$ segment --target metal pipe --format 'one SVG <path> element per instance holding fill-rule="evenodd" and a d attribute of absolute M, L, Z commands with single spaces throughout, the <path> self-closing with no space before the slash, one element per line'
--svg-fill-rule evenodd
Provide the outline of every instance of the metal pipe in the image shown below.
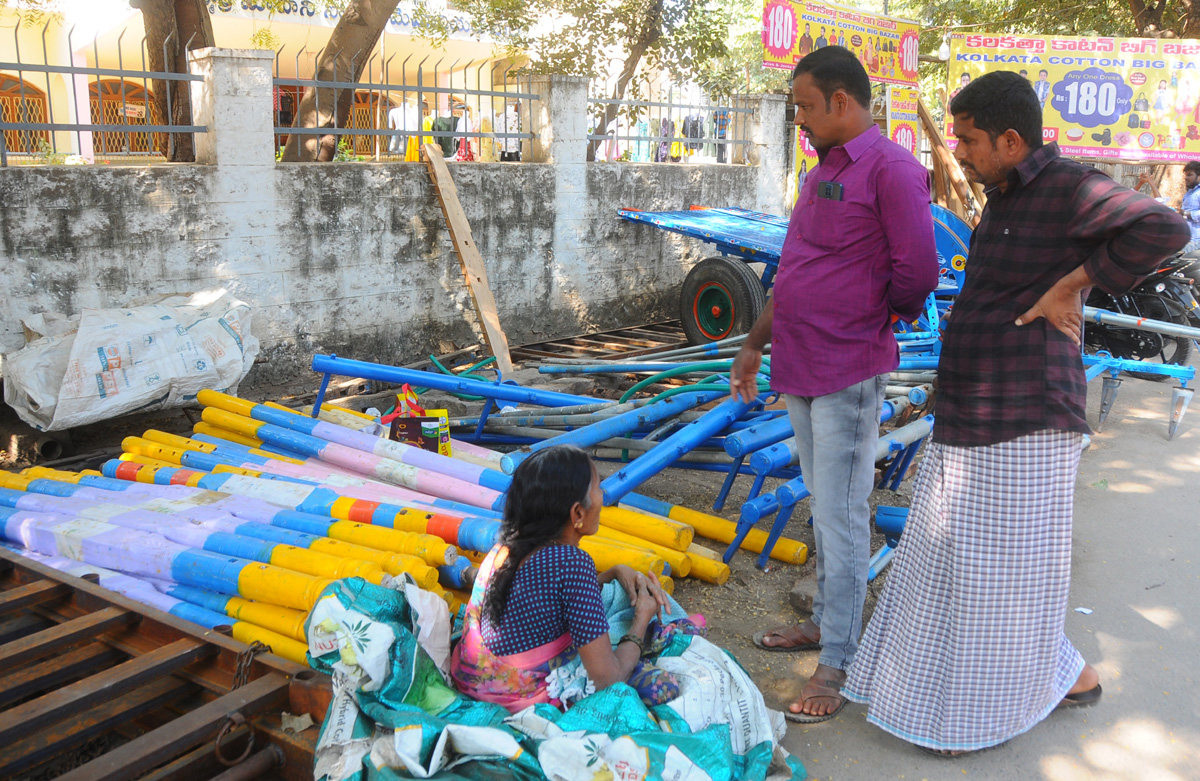
<path fill-rule="evenodd" d="M 798 451 L 795 436 L 755 452 L 750 457 L 749 462 L 752 470 L 758 475 L 769 475 L 780 469 L 798 464 Z M 877 443 L 876 462 L 886 459 L 892 453 L 931 433 L 934 415 L 927 415 L 879 438 Z"/>
<path fill-rule="evenodd" d="M 1085 306 L 1084 311 L 1084 316 L 1086 320 L 1099 324 L 1125 328 L 1131 328 L 1170 336 L 1181 337 L 1200 340 L 1200 328 L 1182 326 L 1167 322 L 1117 313 Z"/>
<path fill-rule="evenodd" d="M 721 363 L 725 369 L 732 365 L 732 361 L 717 361 L 713 362 L 659 363 L 650 363 L 571 365 L 543 365 L 538 368 L 540 374 L 600 374 L 623 373 L 658 373 L 675 369 L 686 368 L 690 366 L 711 367 L 707 369 L 697 368 L 696 373 L 712 374 L 720 368 L 711 368 L 714 363 Z"/>
<path fill-rule="evenodd" d="M 600 405 L 581 405 L 587 407 L 598 407 L 598 410 L 580 414 L 544 414 L 540 412 L 528 412 L 501 414 L 492 414 L 487 417 L 487 424 L 548 427 L 557 428 L 584 426 L 646 405 L 651 399 L 639 399 L 637 404 L 630 402 L 622 404 Z M 465 428 L 478 426 L 479 416 L 473 417 L 451 418 L 449 424 L 451 428 Z M 557 408 L 556 412 L 569 408 Z"/>
<path fill-rule="evenodd" d="M 559 433 L 551 440 L 531 446 L 527 452 L 507 453 L 501 460 L 502 469 L 510 475 L 518 464 L 534 452 L 557 444 L 568 444 L 583 447 L 594 445 L 631 432 L 638 428 L 663 421 L 694 408 L 701 404 L 716 400 L 726 394 L 714 391 L 705 393 L 681 394 L 641 408 L 599 421 L 574 431 Z"/>
<path fill-rule="evenodd" d="M 211 781 L 253 781 L 264 776 L 282 763 L 282 752 L 272 744 L 253 754 L 245 760 L 212 778 Z"/>
<path fill-rule="evenodd" d="M 937 380 L 937 371 L 897 371 L 888 374 L 888 384 L 905 385 L 914 385 L 931 383 Z"/>
<path fill-rule="evenodd" d="M 725 437 L 724 446 L 726 453 L 732 457 L 743 457 L 753 452 L 786 439 L 794 433 L 789 417 L 782 417 L 762 424 L 756 425 Z"/>
<path fill-rule="evenodd" d="M 699 420 L 693 422 L 664 441 L 651 452 L 603 481 L 600 485 L 604 491 L 604 501 L 606 505 L 614 504 L 644 482 L 696 447 L 740 418 L 758 402 L 747 402 L 731 398 L 717 405 Z"/>
<path fill-rule="evenodd" d="M 311 364 L 314 371 L 325 374 L 353 377 L 392 383 L 397 385 L 408 383 L 448 392 L 484 396 L 491 399 L 549 407 L 568 406 L 584 403 L 605 403 L 602 399 L 510 385 L 489 383 L 480 381 L 342 358 L 332 355 L 315 354 Z M 322 399 L 318 399 L 313 406 L 319 408 Z"/>

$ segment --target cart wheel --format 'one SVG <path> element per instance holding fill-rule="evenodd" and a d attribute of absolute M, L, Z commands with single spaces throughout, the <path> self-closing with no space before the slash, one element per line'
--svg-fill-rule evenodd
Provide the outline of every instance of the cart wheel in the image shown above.
<path fill-rule="evenodd" d="M 702 344 L 747 333 L 765 306 L 766 294 L 761 283 L 746 263 L 736 258 L 712 257 L 703 260 L 691 269 L 683 283 L 680 302 L 680 317 L 689 344 Z"/>

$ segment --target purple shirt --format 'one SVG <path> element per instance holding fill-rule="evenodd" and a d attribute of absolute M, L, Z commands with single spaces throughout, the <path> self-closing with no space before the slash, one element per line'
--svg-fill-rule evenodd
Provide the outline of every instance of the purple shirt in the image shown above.
<path fill-rule="evenodd" d="M 775 303 L 772 331 L 772 389 L 799 396 L 824 396 L 896 368 L 899 360 L 898 345 L 892 331 L 891 314 L 912 322 L 923 312 L 924 300 L 937 286 L 938 268 L 929 198 L 928 173 L 909 151 L 885 138 L 875 125 L 842 147 L 833 147 L 808 177 L 793 212 L 784 243 L 773 294 Z M 820 182 L 836 182 L 842 184 L 842 201 L 818 198 Z"/>

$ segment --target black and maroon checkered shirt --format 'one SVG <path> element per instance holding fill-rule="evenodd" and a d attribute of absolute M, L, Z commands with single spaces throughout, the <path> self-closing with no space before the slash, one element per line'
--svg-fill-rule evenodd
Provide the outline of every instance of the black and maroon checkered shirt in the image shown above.
<path fill-rule="evenodd" d="M 1035 150 L 1009 174 L 1006 191 L 991 190 L 981 220 L 972 237 L 964 287 L 949 316 L 940 362 L 935 440 L 951 446 L 983 446 L 1008 441 L 1045 428 L 1089 433 L 1084 412 L 1086 397 L 1085 380 L 1079 347 L 1043 318 L 1021 327 L 1014 324 L 1057 281 L 1083 264 L 1096 284 L 1110 293 L 1124 293 L 1156 268 L 1161 260 L 1182 248 L 1191 237 L 1185 220 L 1169 208 L 1114 182 L 1101 172 L 1061 157 L 1056 143 Z"/>

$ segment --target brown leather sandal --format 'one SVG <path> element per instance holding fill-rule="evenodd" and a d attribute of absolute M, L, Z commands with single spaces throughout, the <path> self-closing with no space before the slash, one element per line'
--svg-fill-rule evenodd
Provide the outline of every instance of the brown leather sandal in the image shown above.
<path fill-rule="evenodd" d="M 820 629 L 810 622 L 805 622 L 777 629 L 767 630 L 754 634 L 753 643 L 761 649 L 771 652 L 783 652 L 787 653 L 820 649 Z M 787 645 L 765 645 L 764 640 L 768 637 L 778 638 L 786 641 Z M 811 627 L 816 633 L 805 631 L 805 627 Z"/>

